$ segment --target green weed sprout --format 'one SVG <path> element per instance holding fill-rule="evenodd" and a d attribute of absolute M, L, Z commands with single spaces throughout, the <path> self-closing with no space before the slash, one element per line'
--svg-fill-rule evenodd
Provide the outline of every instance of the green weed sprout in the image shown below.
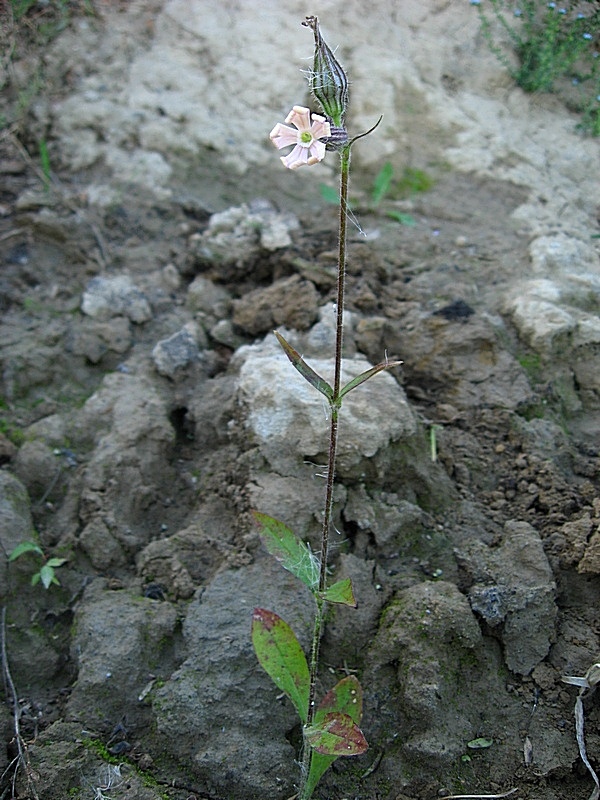
<path fill-rule="evenodd" d="M 387 198 L 409 197 L 420 192 L 428 191 L 432 186 L 434 182 L 430 176 L 422 170 L 406 167 L 400 177 L 395 177 L 392 162 L 385 162 L 375 177 L 370 191 L 366 209 L 371 212 L 378 212 L 382 203 Z M 386 216 L 406 226 L 413 226 L 417 223 L 410 214 L 389 207 L 383 210 Z M 322 198 L 328 203 L 338 205 L 340 201 L 338 190 L 322 182 L 319 187 Z M 352 209 L 353 203 L 348 201 L 348 207 Z"/>
<path fill-rule="evenodd" d="M 32 576 L 30 585 L 34 586 L 41 582 L 45 589 L 49 589 L 50 585 L 60 585 L 60 582 L 56 576 L 55 569 L 66 563 L 67 559 L 63 558 L 52 557 L 47 559 L 43 551 L 38 544 L 32 541 L 25 541 L 15 547 L 10 554 L 8 560 L 12 562 L 28 553 L 38 557 L 38 561 L 42 561 L 40 567 Z"/>
<path fill-rule="evenodd" d="M 331 527 L 339 416 L 346 395 L 378 373 L 399 365 L 399 361 L 385 361 L 362 373 L 342 386 L 341 378 L 349 172 L 351 147 L 359 139 L 371 132 L 379 124 L 350 140 L 344 123 L 348 102 L 348 83 L 344 71 L 321 36 L 317 17 L 309 16 L 302 24 L 313 30 L 315 43 L 313 67 L 309 72 L 310 90 L 323 111 L 323 115 L 311 113 L 308 108 L 294 106 L 284 124 L 277 124 L 269 136 L 278 149 L 293 146 L 292 152 L 280 159 L 286 168 L 292 169 L 319 163 L 328 151 L 336 151 L 340 159 L 339 245 L 337 279 L 336 332 L 333 386 L 320 376 L 276 330 L 275 335 L 285 354 L 296 369 L 328 402 L 330 414 L 329 448 L 320 554 L 320 558 L 282 522 L 259 512 L 254 513 L 263 545 L 283 566 L 311 590 L 316 607 L 309 661 L 289 625 L 274 612 L 261 608 L 254 609 L 252 623 L 252 641 L 259 662 L 280 690 L 289 697 L 302 722 L 303 740 L 299 800 L 308 800 L 325 771 L 338 757 L 358 755 L 366 751 L 367 743 L 359 726 L 362 715 L 362 688 L 354 675 L 343 678 L 317 703 L 316 689 L 320 642 L 323 630 L 326 605 L 332 603 L 356 607 L 351 581 L 347 578 L 330 583 L 328 579 L 328 552 Z"/>
<path fill-rule="evenodd" d="M 600 13 L 593 9 L 584 14 L 581 4 L 568 0 L 557 3 L 544 0 L 522 0 L 518 3 L 501 0 L 471 0 L 471 5 L 477 6 L 484 36 L 491 50 L 521 88 L 528 92 L 551 92 L 559 78 L 570 78 L 572 84 L 581 90 L 580 109 L 584 118 L 580 126 L 593 135 L 600 135 L 600 56 L 598 52 L 598 40 L 600 32 Z M 507 34 L 519 62 L 516 66 L 494 39 L 488 8 Z"/>

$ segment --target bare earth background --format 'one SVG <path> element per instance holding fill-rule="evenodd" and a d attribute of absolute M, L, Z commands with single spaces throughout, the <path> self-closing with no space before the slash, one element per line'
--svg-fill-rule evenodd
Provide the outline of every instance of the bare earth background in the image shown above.
<path fill-rule="evenodd" d="M 313 40 L 300 21 L 315 13 L 351 78 L 350 133 L 359 133 L 384 115 L 379 130 L 354 149 L 351 193 L 360 230 L 351 227 L 345 369 L 350 376 L 388 356 L 403 359 L 403 368 L 377 377 L 345 400 L 336 504 L 335 568 L 353 579 L 360 608 L 332 612 L 323 644 L 322 693 L 348 672 L 357 672 L 365 690 L 366 755 L 336 762 L 317 797 L 401 800 L 508 791 L 528 800 L 586 800 L 594 785 L 579 757 L 572 714 L 577 690 L 560 682 L 563 675 L 582 675 L 598 660 L 600 565 L 600 291 L 598 142 L 578 135 L 567 95 L 528 96 L 514 86 L 482 40 L 476 11 L 466 2 L 321 2 L 95 2 L 95 16 L 78 13 L 48 46 L 19 40 L 7 16 L 2 31 L 13 57 L 3 59 L 2 94 L 10 124 L 0 134 L 0 420 L 0 540 L 5 554 L 36 534 L 46 553 L 69 559 L 49 592 L 29 585 L 35 561 L 26 557 L 0 567 L 0 588 L 6 613 L 6 659 L 18 693 L 18 717 L 29 767 L 17 770 L 16 798 L 215 799 L 287 798 L 294 793 L 299 732 L 291 709 L 257 664 L 248 636 L 252 609 L 261 604 L 281 614 L 308 644 L 311 600 L 262 550 L 249 511 L 272 513 L 317 547 L 327 420 L 317 396 L 294 373 L 270 332 L 276 326 L 325 375 L 331 367 L 337 211 L 323 200 L 319 184 L 335 187 L 336 158 L 294 174 L 283 169 L 267 136 L 294 104 L 311 104 L 300 68 L 309 67 Z M 0 722 L 7 749 L 0 752 L 0 772 L 16 757 L 14 705 L 8 696 Z M 600 759 L 597 704 L 593 696 L 585 701 L 587 744 L 592 765 Z M 396 177 L 389 196 L 375 209 L 370 200 L 374 177 L 388 160 Z M 52 180 L 40 168 L 39 142 L 47 142 Z M 406 214 L 415 224 L 399 225 L 387 212 Z M 2 778 L 10 797 L 12 768 Z"/>

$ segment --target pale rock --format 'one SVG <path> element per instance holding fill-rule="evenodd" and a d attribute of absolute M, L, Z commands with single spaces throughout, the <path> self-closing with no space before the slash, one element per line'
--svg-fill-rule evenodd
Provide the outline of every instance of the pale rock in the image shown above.
<path fill-rule="evenodd" d="M 248 430 L 265 456 L 276 470 L 285 468 L 286 453 L 293 447 L 300 458 L 312 460 L 326 453 L 329 431 L 329 413 L 327 400 L 295 370 L 281 351 L 273 347 L 274 338 L 261 344 L 240 348 L 233 358 L 239 370 L 239 401 L 244 410 Z M 417 420 L 408 403 L 403 390 L 389 373 L 382 372 L 344 397 L 339 445 L 338 473 L 342 476 L 360 469 L 361 462 L 372 457 L 392 443 L 414 438 L 417 433 Z M 361 358 L 343 359 L 342 384 L 371 368 L 372 364 Z M 328 382 L 333 380 L 333 360 L 309 359 L 309 365 Z"/>
<path fill-rule="evenodd" d="M 81 311 L 94 318 L 106 320 L 116 316 L 126 316 L 133 322 L 138 324 L 148 321 L 152 316 L 151 308 L 144 294 L 135 285 L 128 275 L 117 275 L 108 277 L 98 276 L 90 281 L 82 297 Z"/>

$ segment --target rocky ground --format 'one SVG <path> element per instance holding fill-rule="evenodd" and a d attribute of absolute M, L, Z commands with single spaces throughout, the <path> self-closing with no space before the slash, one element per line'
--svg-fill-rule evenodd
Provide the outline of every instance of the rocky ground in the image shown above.
<path fill-rule="evenodd" d="M 239 54 L 233 63 L 221 36 L 250 41 L 249 27 L 271 23 L 294 53 L 305 44 L 294 2 L 266 17 L 225 4 L 208 17 L 206 3 L 101 4 L 94 18 L 78 12 L 50 45 L 31 44 L 14 59 L 3 89 L 10 109 L 41 64 L 46 85 L 18 123 L 4 129 L 0 144 L 0 366 L 0 537 L 6 557 L 21 542 L 37 538 L 47 556 L 68 559 L 56 572 L 61 586 L 29 586 L 38 564 L 32 554 L 0 567 L 5 639 L 3 658 L 7 702 L 1 713 L 4 796 L 55 798 L 287 798 L 295 791 L 298 732 L 292 708 L 257 664 L 248 635 L 252 610 L 258 604 L 282 615 L 308 645 L 312 602 L 264 551 L 250 516 L 253 508 L 275 515 L 317 548 L 327 421 L 319 396 L 295 374 L 271 333 L 275 326 L 325 375 L 332 366 L 337 211 L 317 190 L 334 173 L 289 176 L 264 141 L 283 101 L 264 99 L 248 123 L 247 164 L 225 136 L 211 150 L 207 119 L 219 132 L 246 96 L 239 91 L 225 111 L 202 73 L 247 69 Z M 339 574 L 352 577 L 359 607 L 332 612 L 323 642 L 322 690 L 350 672 L 364 684 L 366 755 L 335 762 L 317 797 L 400 800 L 507 792 L 531 800 L 586 800 L 594 784 L 579 755 L 573 713 L 577 691 L 560 680 L 565 675 L 583 676 L 598 659 L 600 566 L 598 144 L 573 132 L 575 119 L 555 97 L 530 99 L 501 81 L 466 6 L 408 3 L 402 20 L 382 2 L 374 10 L 387 23 L 382 42 L 356 34 L 359 4 L 348 4 L 338 37 L 350 36 L 346 57 L 357 88 L 356 126 L 371 116 L 363 49 L 377 47 L 378 101 L 392 122 L 357 154 L 348 260 L 345 368 L 351 375 L 388 356 L 404 363 L 353 392 L 343 406 L 332 562 Z M 586 742 L 592 766 L 600 759 L 599 712 L 593 695 L 585 701 Z M 406 77 L 389 96 L 392 64 L 385 59 L 394 36 L 407 42 Z M 392 190 L 379 205 L 372 204 L 372 179 L 387 158 L 396 168 Z M 40 136 L 50 144 L 51 174 L 38 161 Z M 449 65 L 432 56 L 442 30 Z M 477 64 L 481 74 L 477 92 L 464 78 Z M 409 31 L 425 30 L 419 51 L 411 48 Z M 257 46 L 246 53 L 249 64 L 265 58 Z M 393 138 L 398 123 L 413 139 Z M 285 46 L 268 36 L 271 55 Z"/>

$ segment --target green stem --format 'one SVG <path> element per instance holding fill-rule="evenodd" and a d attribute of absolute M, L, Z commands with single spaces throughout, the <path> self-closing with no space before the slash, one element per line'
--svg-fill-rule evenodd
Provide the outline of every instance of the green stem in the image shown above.
<path fill-rule="evenodd" d="M 323 518 L 320 561 L 319 592 L 321 596 L 327 590 L 327 569 L 329 540 L 332 518 L 334 486 L 338 436 L 338 420 L 342 372 L 343 323 L 345 279 L 347 226 L 348 192 L 351 142 L 340 150 L 340 197 L 336 318 L 336 338 L 335 345 L 333 395 L 330 405 L 331 414 L 326 492 Z M 311 724 L 314 718 L 317 674 L 318 670 L 319 654 L 325 607 L 325 602 L 318 597 L 314 624 L 310 660 L 310 683 L 307 725 Z M 299 800 L 308 800 L 306 783 L 310 770 L 313 750 L 305 741 L 302 758 L 302 773 L 304 785 L 299 794 Z"/>

